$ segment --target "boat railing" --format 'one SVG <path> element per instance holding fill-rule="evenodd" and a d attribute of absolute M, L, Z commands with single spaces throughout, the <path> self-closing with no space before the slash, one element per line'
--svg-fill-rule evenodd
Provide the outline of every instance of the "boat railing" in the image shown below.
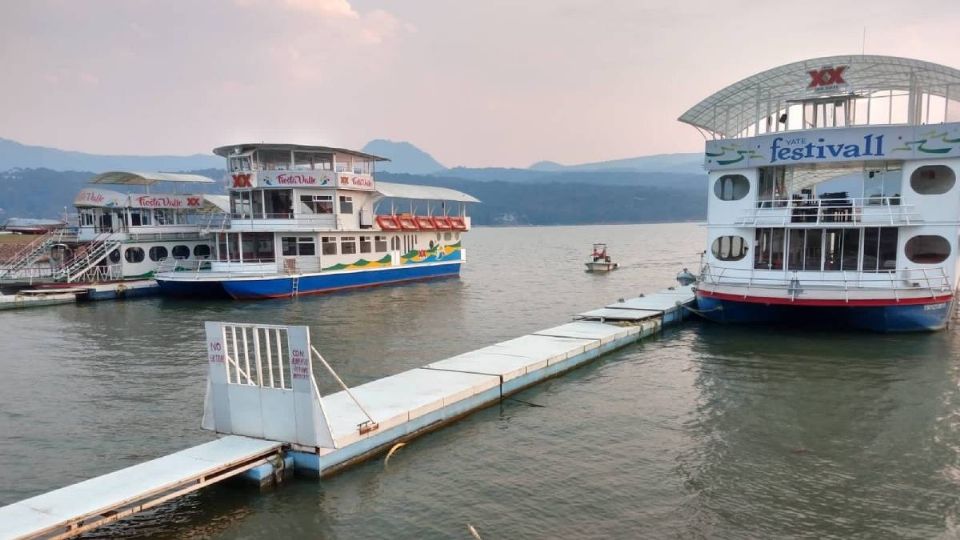
<path fill-rule="evenodd" d="M 766 199 L 758 201 L 754 208 L 743 210 L 735 224 L 753 226 L 781 226 L 786 227 L 796 224 L 807 226 L 811 224 L 827 224 L 841 227 L 845 224 L 908 225 L 920 223 L 924 221 L 913 205 L 904 205 L 900 196 L 875 196 L 854 198 L 812 198 Z"/>
<path fill-rule="evenodd" d="M 146 233 L 133 232 L 127 233 L 128 239 L 134 241 L 160 241 L 185 240 L 195 240 L 199 238 L 201 232 L 198 227 L 195 231 L 164 232 Z"/>
<path fill-rule="evenodd" d="M 782 289 L 795 293 L 801 290 L 853 290 L 878 289 L 894 291 L 895 296 L 902 291 L 927 290 L 933 296 L 953 290 L 949 275 L 944 267 L 926 268 L 907 268 L 872 272 L 850 271 L 831 271 L 825 270 L 813 271 L 750 269 L 725 267 L 706 264 L 702 267 L 699 281 L 715 285 L 747 288 Z"/>

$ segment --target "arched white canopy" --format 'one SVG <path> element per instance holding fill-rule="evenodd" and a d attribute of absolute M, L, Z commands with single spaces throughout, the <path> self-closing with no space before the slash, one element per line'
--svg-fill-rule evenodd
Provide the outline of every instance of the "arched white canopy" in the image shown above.
<path fill-rule="evenodd" d="M 680 116 L 679 120 L 722 138 L 737 136 L 750 126 L 771 115 L 779 115 L 789 104 L 807 100 L 871 95 L 879 92 L 896 91 L 909 92 L 914 99 L 923 94 L 945 98 L 944 110 L 951 100 L 960 100 L 960 70 L 924 61 L 890 56 L 866 55 L 847 55 L 816 58 L 792 63 L 761 72 L 728 86 L 705 99 Z"/>
<path fill-rule="evenodd" d="M 452 201 L 466 203 L 479 203 L 480 201 L 474 197 L 465 193 L 452 189 L 441 187 L 417 185 L 402 184 L 383 182 L 376 182 L 376 191 L 385 197 L 422 200 L 445 201 Z"/>
<path fill-rule="evenodd" d="M 217 181 L 204 176 L 192 174 L 175 173 L 153 172 L 112 171 L 96 175 L 90 182 L 94 184 L 139 185 L 151 185 L 162 182 L 187 183 L 195 183 L 212 184 Z"/>

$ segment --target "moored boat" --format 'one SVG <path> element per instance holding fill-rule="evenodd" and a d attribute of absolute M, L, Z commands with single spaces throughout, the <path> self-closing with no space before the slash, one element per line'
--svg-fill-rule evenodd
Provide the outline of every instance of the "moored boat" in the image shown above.
<path fill-rule="evenodd" d="M 879 56 L 837 56 L 807 60 L 775 68 L 742 80 L 705 99 L 679 118 L 697 128 L 706 138 L 705 166 L 708 172 L 708 240 L 704 263 L 696 284 L 699 312 L 706 318 L 722 322 L 755 323 L 775 322 L 824 324 L 885 332 L 936 330 L 945 327 L 955 309 L 958 274 L 957 242 L 960 231 L 960 123 L 950 121 L 960 113 L 960 70 L 916 60 Z"/>
<path fill-rule="evenodd" d="M 114 171 L 96 175 L 75 197 L 76 221 L 72 226 L 55 229 L 33 239 L 0 268 L 0 284 L 13 288 L 25 285 L 52 288 L 148 280 L 165 259 L 206 260 L 213 250 L 212 242 L 202 230 L 226 218 L 227 198 L 223 195 L 175 192 L 184 187 L 193 189 L 217 183 L 212 179 L 197 175 L 185 174 Z M 152 293 L 150 287 L 130 287 L 123 293 L 129 296 Z M 133 192 L 105 189 L 105 185 L 132 188 Z M 158 186 L 179 186 L 168 192 L 157 192 Z"/>
<path fill-rule="evenodd" d="M 210 261 L 170 261 L 154 276 L 164 294 L 175 296 L 226 296 L 236 299 L 283 298 L 388 284 L 457 276 L 467 256 L 462 244 L 464 234 L 470 229 L 470 219 L 466 214 L 466 203 L 480 202 L 469 195 L 447 188 L 377 182 L 374 177 L 376 163 L 385 158 L 341 148 L 264 143 L 232 145 L 213 150 L 227 160 L 231 219 L 224 227 L 209 232 L 216 236 L 215 251 Z M 398 211 L 397 205 L 408 207 L 406 211 Z"/>

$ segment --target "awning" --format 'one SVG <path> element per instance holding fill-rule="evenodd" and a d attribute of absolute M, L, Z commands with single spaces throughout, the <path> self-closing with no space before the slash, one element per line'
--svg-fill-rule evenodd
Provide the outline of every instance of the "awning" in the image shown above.
<path fill-rule="evenodd" d="M 205 204 L 204 205 L 203 211 L 214 212 L 220 211 L 224 213 L 230 213 L 230 206 L 229 197 L 226 195 L 215 195 L 207 194 L 203 196 Z"/>
<path fill-rule="evenodd" d="M 112 171 L 99 174 L 92 179 L 89 183 L 98 184 L 146 185 L 152 185 L 161 182 L 196 183 L 213 184 L 217 181 L 204 176 L 192 174 L 153 172 Z"/>
<path fill-rule="evenodd" d="M 448 188 L 418 185 L 399 184 L 377 181 L 375 190 L 385 197 L 409 199 L 466 202 L 472 202 L 479 203 L 480 201 L 474 197 L 465 193 Z"/>

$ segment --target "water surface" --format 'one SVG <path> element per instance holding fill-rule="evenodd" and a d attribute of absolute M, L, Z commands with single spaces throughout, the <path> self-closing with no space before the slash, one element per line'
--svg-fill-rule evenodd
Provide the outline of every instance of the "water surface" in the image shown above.
<path fill-rule="evenodd" d="M 469 538 L 466 523 L 474 524 L 484 538 L 741 537 L 810 536 L 830 538 L 955 536 L 960 484 L 960 424 L 957 362 L 960 334 L 954 329 L 934 334 L 886 335 L 741 328 L 691 322 L 526 391 L 512 399 L 406 445 L 385 466 L 379 458 L 322 482 L 299 479 L 263 494 L 249 488 L 215 487 L 101 532 L 98 536 L 212 537 Z M 351 386 L 567 321 L 571 314 L 668 285 L 681 266 L 695 267 L 705 230 L 689 223 L 666 225 L 477 229 L 467 236 L 468 262 L 460 279 L 293 300 L 255 302 L 146 300 L 59 306 L 0 314 L 0 505 L 210 440 L 212 435 L 199 429 L 205 377 L 203 320 L 310 325 L 314 343 Z M 608 275 L 587 275 L 582 268 L 592 242 L 607 242 L 623 269 Z"/>

